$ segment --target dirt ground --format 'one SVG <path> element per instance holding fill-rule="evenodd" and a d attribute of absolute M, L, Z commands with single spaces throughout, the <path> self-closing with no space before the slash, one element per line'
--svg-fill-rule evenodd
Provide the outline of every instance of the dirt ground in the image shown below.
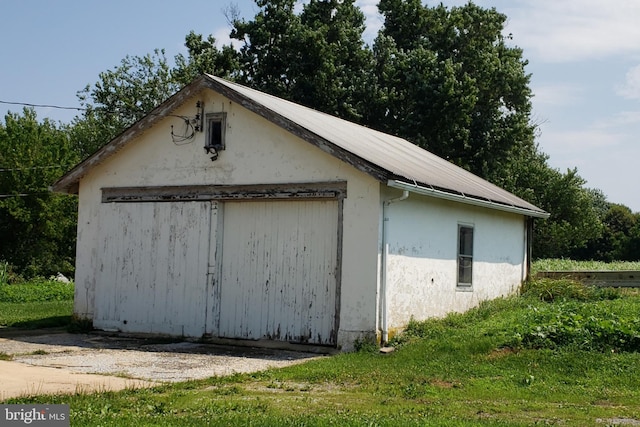
<path fill-rule="evenodd" d="M 282 367 L 323 356 L 314 353 L 246 347 L 236 347 L 184 341 L 178 342 L 169 342 L 165 339 L 118 336 L 97 333 L 85 334 L 71 334 L 58 330 L 22 331 L 0 330 L 0 355 L 9 356 L 9 361 L 0 360 L 0 401 L 13 397 L 40 394 L 118 390 L 126 388 L 146 387 L 165 382 L 175 382 L 263 370 L 274 367 Z"/>

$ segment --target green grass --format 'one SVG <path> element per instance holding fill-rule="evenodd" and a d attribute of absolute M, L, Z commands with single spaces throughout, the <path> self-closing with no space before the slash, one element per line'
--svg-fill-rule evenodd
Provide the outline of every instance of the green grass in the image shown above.
<path fill-rule="evenodd" d="M 584 270 L 640 270 L 640 261 L 636 262 L 628 262 L 624 261 L 607 263 L 599 261 L 576 261 L 568 259 L 541 259 L 532 263 L 532 273 L 535 274 L 540 271 L 561 271 Z"/>
<path fill-rule="evenodd" d="M 69 325 L 72 319 L 73 301 L 46 301 L 44 302 L 10 303 L 0 302 L 0 327 L 9 327 L 33 329 L 40 328 L 65 326 Z"/>
<path fill-rule="evenodd" d="M 69 325 L 72 318 L 74 287 L 73 283 L 63 283 L 51 280 L 36 279 L 29 282 L 17 284 L 0 284 L 0 327 L 34 328 L 55 327 Z"/>
<path fill-rule="evenodd" d="M 453 314 L 443 319 L 411 323 L 405 333 L 395 340 L 396 352 L 384 356 L 363 345 L 365 351 L 329 357 L 284 369 L 183 383 L 147 389 L 67 396 L 40 396 L 8 400 L 4 403 L 66 403 L 70 405 L 72 425 L 167 426 L 238 425 L 328 426 L 333 425 L 509 426 L 540 425 L 580 426 L 613 423 L 606 421 L 617 418 L 640 419 L 640 319 L 640 295 L 636 292 L 591 288 L 569 281 L 550 281 L 536 280 L 524 287 L 521 296 L 488 302 L 465 314 Z M 51 290 L 33 284 L 21 289 L 32 299 L 43 302 L 0 302 L 0 325 L 33 327 L 40 322 L 71 321 L 72 300 L 46 301 Z M 548 262 L 533 264 L 537 269 L 597 269 L 593 263 Z M 621 263 L 599 269 L 638 269 L 631 263 Z"/>
<path fill-rule="evenodd" d="M 547 327 L 553 322 L 562 327 L 571 326 L 567 312 L 576 312 L 596 318 L 614 313 L 621 322 L 633 322 L 640 310 L 640 295 L 623 293 L 609 299 L 595 295 L 574 297 L 570 291 L 547 302 L 534 293 L 488 302 L 465 314 L 453 314 L 443 319 L 411 323 L 406 332 L 395 341 L 396 351 L 387 355 L 366 351 L 328 357 L 283 369 L 169 385 L 150 389 L 67 396 L 42 396 L 9 400 L 5 403 L 65 403 L 70 405 L 72 425 L 165 426 L 237 425 L 330 426 L 354 425 L 405 426 L 514 426 L 547 425 L 577 426 L 610 424 L 606 420 L 617 418 L 640 419 L 640 354 L 637 350 L 619 347 L 580 346 L 570 339 L 545 346 L 530 346 L 516 339 L 527 328 Z M 575 333 L 584 340 L 598 341 L 584 328 Z M 617 330 L 604 328 L 600 333 L 614 336 Z M 549 316 L 536 316 L 545 310 L 553 313 Z"/>

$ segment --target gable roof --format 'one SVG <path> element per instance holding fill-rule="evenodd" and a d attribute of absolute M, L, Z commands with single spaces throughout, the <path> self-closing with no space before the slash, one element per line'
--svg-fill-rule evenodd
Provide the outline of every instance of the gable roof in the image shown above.
<path fill-rule="evenodd" d="M 390 186 L 436 197 L 520 213 L 528 216 L 546 218 L 549 214 L 501 188 L 403 139 L 350 122 L 294 103 L 214 76 L 205 74 L 178 92 L 150 113 L 75 167 L 53 184 L 52 191 L 77 193 L 79 180 L 92 168 L 127 144 L 140 132 L 152 126 L 189 98 L 206 88 L 214 91 L 237 103 L 367 174 Z"/>

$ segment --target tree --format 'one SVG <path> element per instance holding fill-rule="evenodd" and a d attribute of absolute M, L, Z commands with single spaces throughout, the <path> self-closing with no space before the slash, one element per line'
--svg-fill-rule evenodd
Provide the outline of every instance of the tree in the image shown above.
<path fill-rule="evenodd" d="M 504 177 L 502 171 L 506 162 L 523 146 L 533 147 L 535 127 L 530 123 L 531 102 L 530 77 L 525 71 L 526 62 L 519 48 L 506 46 L 509 38 L 502 35 L 506 16 L 493 9 L 484 9 L 471 3 L 464 6 L 448 9 L 442 5 L 434 7 L 423 6 L 419 0 L 380 0 L 379 9 L 385 20 L 374 46 L 376 69 L 378 101 L 372 103 L 375 112 L 371 113 L 369 125 L 404 137 L 424 148 L 484 178 L 495 181 Z"/>
<path fill-rule="evenodd" d="M 633 260 L 629 252 L 628 247 L 630 243 L 632 235 L 631 234 L 637 222 L 637 218 L 627 206 L 616 204 L 612 204 L 603 221 L 606 227 L 606 232 L 604 238 L 610 252 L 605 255 L 609 260 Z"/>
<path fill-rule="evenodd" d="M 185 45 L 188 51 L 188 57 L 178 54 L 175 58 L 176 66 L 171 72 L 173 78 L 178 85 L 183 86 L 188 84 L 202 74 L 207 73 L 226 78 L 232 78 L 239 72 L 238 53 L 231 45 L 226 45 L 219 49 L 216 46 L 216 39 L 210 34 L 205 41 L 202 36 L 191 31 L 185 38 Z"/>
<path fill-rule="evenodd" d="M 506 16 L 493 9 L 484 9 L 472 3 L 448 9 L 441 4 L 434 7 L 423 6 L 421 0 L 380 0 L 379 9 L 384 18 L 384 24 L 373 46 L 376 83 L 367 120 L 369 125 L 403 137 L 432 152 L 504 188 L 550 212 L 552 217 L 545 221 L 536 221 L 533 253 L 535 257 L 569 256 L 602 233 L 602 225 L 596 205 L 597 195 L 584 188 L 585 183 L 575 169 L 563 173 L 548 166 L 548 156 L 540 152 L 535 142 L 536 127 L 531 121 L 531 103 L 530 76 L 525 70 L 527 63 L 520 48 L 507 46 L 512 37 L 503 35 Z"/>
<path fill-rule="evenodd" d="M 499 185 L 522 198 L 551 213 L 550 219 L 536 221 L 533 242 L 533 257 L 538 258 L 570 257 L 586 247 L 589 242 L 600 237 L 603 229 L 600 214 L 604 208 L 605 199 L 601 192 L 584 188 L 585 182 L 578 174 L 576 169 L 568 170 L 564 173 L 548 166 L 548 156 L 536 148 L 524 147 L 503 165 L 503 177 L 496 181 Z"/>
<path fill-rule="evenodd" d="M 625 248 L 625 253 L 621 259 L 625 260 L 634 261 L 640 261 L 640 213 L 634 214 L 635 219 L 635 223 L 629 231 L 628 239 Z"/>
<path fill-rule="evenodd" d="M 230 37 L 244 42 L 240 50 L 240 70 L 238 78 L 239 82 L 268 92 L 277 96 L 288 98 L 292 83 L 290 68 L 300 59 L 300 46 L 293 35 L 300 30 L 300 19 L 294 12 L 295 0 L 256 0 L 256 4 L 261 8 L 252 21 L 240 20 L 234 20 Z"/>
<path fill-rule="evenodd" d="M 86 110 L 83 116 L 76 118 L 72 124 L 71 136 L 85 158 L 138 120 L 169 97 L 179 89 L 179 84 L 174 80 L 163 50 L 155 50 L 153 55 L 148 54 L 142 57 L 127 55 L 115 69 L 100 73 L 98 82 L 92 87 L 88 85 L 77 94 L 81 104 Z"/>
<path fill-rule="evenodd" d="M 27 277 L 46 276 L 60 272 L 71 275 L 74 267 L 77 201 L 74 197 L 50 193 L 48 187 L 79 159 L 64 127 L 60 128 L 48 120 L 39 122 L 33 109 L 24 109 L 22 115 L 9 113 L 5 117 L 5 124 L 0 123 L 0 259 L 9 262 L 18 273 Z"/>
<path fill-rule="evenodd" d="M 364 15 L 355 5 L 354 0 L 312 0 L 304 6 L 301 14 L 297 16 L 294 10 L 295 0 L 255 0 L 260 9 L 252 21 L 235 19 L 231 37 L 240 40 L 244 43 L 240 51 L 240 71 L 238 77 L 239 82 L 275 95 L 337 116 L 356 121 L 360 120 L 366 107 L 366 94 L 370 76 L 371 54 L 365 47 L 362 35 L 365 29 Z"/>
<path fill-rule="evenodd" d="M 533 252 L 536 257 L 552 258 L 569 257 L 579 249 L 585 247 L 589 241 L 599 237 L 602 232 L 602 222 L 593 208 L 594 202 L 593 194 L 582 186 L 586 183 L 577 173 L 577 169 L 569 170 L 563 174 L 557 170 L 546 167 L 546 176 L 540 176 L 538 183 L 544 187 L 537 191 L 538 197 L 533 198 L 534 203 L 551 213 L 551 217 L 545 221 L 539 221 L 536 226 Z"/>
<path fill-rule="evenodd" d="M 325 1 L 311 0 L 309 4 L 305 5 L 300 16 L 302 25 L 301 38 L 301 59 L 292 70 L 297 82 L 291 97 L 298 103 L 356 122 L 361 121 L 368 106 L 366 98 L 371 79 L 372 53 L 364 46 L 363 35 L 365 28 L 365 19 L 363 14 L 355 5 L 353 0 L 329 0 Z"/>
<path fill-rule="evenodd" d="M 603 231 L 601 235 L 589 241 L 585 247 L 575 253 L 576 258 L 600 260 L 609 262 L 618 260 L 627 261 L 635 261 L 640 260 L 640 214 L 635 214 L 627 206 L 611 203 L 607 203 L 607 209 L 601 213 L 601 221 L 603 225 Z"/>
<path fill-rule="evenodd" d="M 353 0 L 310 0 L 298 14 L 295 0 L 255 0 L 259 10 L 252 20 L 241 19 L 231 13 L 231 37 L 244 43 L 238 53 L 229 46 L 217 48 L 213 37 L 204 38 L 192 32 L 185 38 L 188 56 L 177 55 L 175 69 L 168 69 L 162 50 L 153 56 L 126 58 L 120 67 L 102 75 L 92 91 L 87 87 L 83 93 L 90 109 L 74 127 L 73 141 L 89 141 L 81 146 L 84 154 L 105 142 L 200 73 L 207 72 L 228 77 L 246 85 L 301 104 L 402 137 L 512 192 L 552 213 L 551 218 L 536 227 L 534 255 L 538 257 L 571 256 L 602 232 L 602 218 L 596 205 L 597 196 L 588 190 L 575 169 L 563 173 L 550 167 L 535 143 L 536 126 L 530 120 L 532 95 L 521 49 L 509 46 L 511 37 L 503 35 L 506 16 L 493 9 L 484 9 L 471 3 L 461 7 L 423 6 L 421 0 L 380 0 L 379 8 L 385 22 L 371 48 L 363 43 L 364 17 Z"/>

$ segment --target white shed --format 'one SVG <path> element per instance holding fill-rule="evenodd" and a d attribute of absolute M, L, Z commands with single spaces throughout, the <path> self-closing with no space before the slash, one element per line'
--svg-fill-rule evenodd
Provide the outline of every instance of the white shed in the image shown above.
<path fill-rule="evenodd" d="M 381 133 L 210 75 L 203 75 L 55 182 L 52 190 L 79 195 L 75 313 L 100 329 L 267 343 L 301 343 L 350 349 L 357 338 L 385 341 L 412 318 L 421 319 L 469 309 L 481 301 L 515 292 L 528 273 L 532 218 L 547 218 L 547 213 L 529 203 L 400 138 Z"/>

